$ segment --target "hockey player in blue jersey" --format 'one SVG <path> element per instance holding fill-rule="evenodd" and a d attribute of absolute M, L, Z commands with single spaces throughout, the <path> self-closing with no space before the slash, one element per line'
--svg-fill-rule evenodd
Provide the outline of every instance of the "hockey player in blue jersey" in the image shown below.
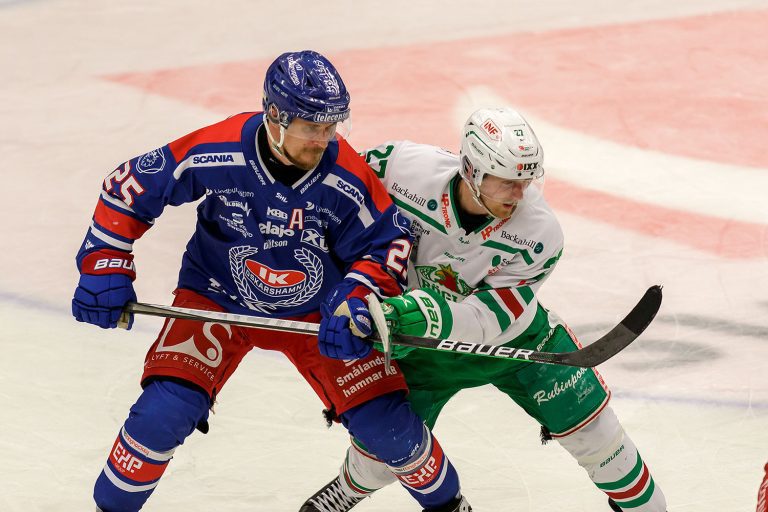
<path fill-rule="evenodd" d="M 310 50 L 280 55 L 265 73 L 263 113 L 243 113 L 194 132 L 151 152 L 124 162 L 105 178 L 93 220 L 76 259 L 81 276 L 71 305 L 75 319 L 105 328 L 115 328 L 125 303 L 137 300 L 132 283 L 136 276 L 132 254 L 133 244 L 167 207 L 199 200 L 197 225 L 184 254 L 174 301 L 175 306 L 320 322 L 319 340 L 359 359 L 353 363 L 327 357 L 318 351 L 318 337 L 234 327 L 217 323 L 169 319 L 147 353 L 141 383 L 143 389 L 116 438 L 93 492 L 97 507 L 104 512 L 139 511 L 157 485 L 174 452 L 196 428 L 207 433 L 209 407 L 246 353 L 254 346 L 284 352 L 311 386 L 333 416 L 401 477 L 401 482 L 426 511 L 454 512 L 470 510 L 460 493 L 458 476 L 436 440 L 405 401 L 406 383 L 396 364 L 386 372 L 384 357 L 361 338 L 371 333 L 371 318 L 365 297 L 372 292 L 383 298 L 402 293 L 412 241 L 408 226 L 371 170 L 338 132 L 349 119 L 349 95 L 337 71 L 326 58 Z"/>

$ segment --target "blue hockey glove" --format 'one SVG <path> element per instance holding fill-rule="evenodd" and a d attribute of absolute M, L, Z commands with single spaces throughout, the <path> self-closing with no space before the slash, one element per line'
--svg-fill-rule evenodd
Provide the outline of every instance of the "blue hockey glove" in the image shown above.
<path fill-rule="evenodd" d="M 76 320 L 93 324 L 103 328 L 112 328 L 116 327 L 124 306 L 127 302 L 136 301 L 136 295 L 133 288 L 132 282 L 135 278 L 135 272 L 131 255 L 122 251 L 112 250 L 100 250 L 86 256 L 81 263 L 81 276 L 72 301 L 72 313 Z M 133 319 L 131 314 L 128 324 L 128 330 L 132 327 Z"/>
<path fill-rule="evenodd" d="M 371 291 L 356 282 L 352 283 L 345 280 L 329 295 L 329 299 L 321 306 L 322 319 L 320 324 L 318 336 L 318 346 L 320 351 L 324 356 L 336 359 L 355 359 L 365 357 L 369 354 L 372 348 L 372 343 L 364 338 L 372 334 L 372 321 L 367 302 L 362 298 Z"/>

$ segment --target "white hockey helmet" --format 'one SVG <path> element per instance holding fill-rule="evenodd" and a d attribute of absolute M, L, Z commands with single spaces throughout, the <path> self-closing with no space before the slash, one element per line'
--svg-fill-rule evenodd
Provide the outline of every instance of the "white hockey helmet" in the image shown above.
<path fill-rule="evenodd" d="M 481 184 L 485 175 L 490 174 L 506 180 L 533 180 L 539 178 L 544 174 L 543 161 L 543 150 L 535 134 L 525 119 L 513 108 L 480 109 L 471 114 L 465 125 L 460 153 L 461 163 L 461 175 L 478 198 Z"/>

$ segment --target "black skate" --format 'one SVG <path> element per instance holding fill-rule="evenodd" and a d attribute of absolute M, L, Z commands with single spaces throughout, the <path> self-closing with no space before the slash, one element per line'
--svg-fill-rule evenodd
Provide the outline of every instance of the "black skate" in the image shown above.
<path fill-rule="evenodd" d="M 610 498 L 608 500 L 609 505 L 614 512 L 622 512 L 622 509 L 616 504 L 617 503 Z"/>
<path fill-rule="evenodd" d="M 347 512 L 365 498 L 351 497 L 345 494 L 340 485 L 339 477 L 336 477 L 305 502 L 298 512 Z"/>

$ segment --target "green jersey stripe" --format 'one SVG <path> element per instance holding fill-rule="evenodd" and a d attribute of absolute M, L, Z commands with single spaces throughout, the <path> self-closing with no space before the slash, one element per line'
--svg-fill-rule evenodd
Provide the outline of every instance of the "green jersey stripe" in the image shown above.
<path fill-rule="evenodd" d="M 510 317 L 498 303 L 490 292 L 483 291 L 475 294 L 479 300 L 480 300 L 496 315 L 501 331 L 503 331 L 507 329 L 511 323 Z"/>
<path fill-rule="evenodd" d="M 516 288 L 516 290 L 526 304 L 530 304 L 533 300 L 534 296 L 534 292 L 527 286 Z"/>

